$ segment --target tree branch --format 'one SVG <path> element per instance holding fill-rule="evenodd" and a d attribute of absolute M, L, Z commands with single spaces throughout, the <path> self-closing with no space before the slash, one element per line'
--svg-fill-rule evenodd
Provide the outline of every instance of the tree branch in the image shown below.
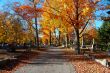
<path fill-rule="evenodd" d="M 80 33 L 81 35 L 82 33 L 85 29 L 89 21 L 89 18 L 86 23 Z"/>

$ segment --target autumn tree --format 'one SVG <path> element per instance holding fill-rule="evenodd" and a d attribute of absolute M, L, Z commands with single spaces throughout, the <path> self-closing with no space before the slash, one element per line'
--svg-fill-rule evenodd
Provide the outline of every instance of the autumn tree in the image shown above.
<path fill-rule="evenodd" d="M 29 22 L 32 21 L 33 18 L 35 18 L 35 33 L 36 31 L 35 44 L 37 39 L 37 47 L 39 47 L 39 41 L 38 30 L 37 17 L 39 17 L 40 13 L 42 10 L 40 8 L 36 8 L 36 4 L 40 1 L 34 0 L 36 1 L 32 0 L 34 1 L 30 1 L 34 3 L 30 3 L 33 5 L 22 5 L 18 7 L 16 5 L 15 10 L 17 14 L 18 12 L 18 16 L 19 14 L 23 19 L 27 21 L 29 25 L 30 26 L 30 24 L 32 28 L 32 24 Z M 34 23 L 33 22 L 33 24 L 34 24 Z M 29 27 L 29 28 L 30 28 L 30 27 Z"/>
<path fill-rule="evenodd" d="M 46 22 L 49 20 L 44 20 L 40 23 L 42 28 L 41 29 L 42 32 L 44 37 L 42 38 L 47 38 L 48 36 L 48 40 L 51 47 L 52 41 L 52 34 L 54 30 L 53 31 L 54 27 L 53 29 L 53 24 L 51 23 Z M 50 22 L 51 22 L 51 21 L 50 20 Z"/>
<path fill-rule="evenodd" d="M 6 42 L 7 34 L 7 27 L 6 22 L 6 18 L 8 14 L 9 13 L 3 13 L 5 14 L 1 14 L 0 17 L 0 29 L 1 27 L 0 36 L 0 41 L 2 42 Z"/>
<path fill-rule="evenodd" d="M 67 0 L 69 1 L 65 0 L 58 1 L 54 0 L 52 1 L 50 0 L 46 0 L 44 6 L 45 9 L 46 6 L 46 10 L 44 9 L 45 11 L 53 13 L 53 15 L 57 16 L 56 15 L 60 17 L 62 21 L 70 24 L 74 27 L 77 41 L 76 42 L 77 47 L 76 50 L 77 54 L 80 54 L 80 34 L 83 33 L 83 32 L 85 28 L 88 24 L 89 21 L 92 20 L 93 15 L 95 10 L 97 6 L 97 2 L 98 4 L 99 0 Z"/>
<path fill-rule="evenodd" d="M 56 41 L 56 45 L 59 44 L 57 45 L 61 45 L 61 41 L 64 42 L 61 40 L 65 39 L 64 40 L 66 44 L 67 47 L 67 45 L 69 42 L 68 43 L 69 36 L 71 33 L 72 31 L 73 33 L 73 29 L 71 25 L 67 23 L 62 21 L 59 16 L 55 15 L 54 14 L 50 12 L 44 11 L 42 15 L 42 19 L 40 23 L 42 28 L 43 28 L 47 29 L 48 27 L 48 35 L 51 35 L 47 37 L 50 37 L 50 45 L 52 41 L 51 40 L 53 35 L 52 34 L 52 33 L 56 34 L 55 36 L 54 34 L 55 39 L 54 37 L 55 40 L 53 41 Z M 56 32 L 56 30 L 57 31 L 57 35 Z M 45 30 L 44 32 L 46 32 Z M 65 25 L 62 25 L 63 24 Z"/>
<path fill-rule="evenodd" d="M 0 33 L 0 42 L 7 43 L 12 43 L 13 42 L 21 44 L 28 42 L 26 40 L 22 40 L 27 37 L 28 40 L 30 38 L 28 36 L 29 34 L 25 31 L 24 33 L 23 26 L 22 22 L 21 24 L 18 18 L 16 18 L 17 16 L 7 13 L 2 13 L 0 16 L 0 27 L 1 25 L 0 29 L 1 27 L 0 31 L 1 35 Z M 24 35 L 25 33 L 28 34 L 28 35 Z"/>

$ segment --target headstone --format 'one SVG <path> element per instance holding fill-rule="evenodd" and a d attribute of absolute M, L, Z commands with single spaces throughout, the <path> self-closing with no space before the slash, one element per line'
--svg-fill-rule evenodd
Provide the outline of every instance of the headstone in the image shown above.
<path fill-rule="evenodd" d="M 95 59 L 95 61 L 106 67 L 109 67 L 108 62 L 108 60 L 104 59 Z"/>

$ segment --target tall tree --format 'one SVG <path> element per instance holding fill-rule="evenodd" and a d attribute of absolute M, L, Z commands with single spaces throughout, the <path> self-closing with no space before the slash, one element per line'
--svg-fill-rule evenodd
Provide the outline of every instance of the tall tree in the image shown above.
<path fill-rule="evenodd" d="M 38 30 L 37 17 L 39 17 L 40 13 L 42 10 L 40 8 L 36 8 L 36 6 L 39 1 L 40 0 L 32 0 L 33 3 L 32 4 L 31 2 L 32 6 L 27 5 L 23 5 L 18 7 L 16 5 L 15 10 L 18 14 L 19 15 L 25 20 L 27 20 L 27 21 L 30 26 L 30 22 L 34 17 L 35 19 L 35 30 L 36 34 L 35 41 L 35 45 L 37 43 L 37 47 L 39 48 L 39 41 Z M 37 39 L 37 42 L 36 41 Z"/>
<path fill-rule="evenodd" d="M 103 25 L 100 27 L 98 31 L 99 31 L 99 37 L 100 43 L 103 47 L 101 48 L 105 47 L 106 47 L 106 49 L 109 49 L 110 41 L 110 21 L 104 21 Z M 105 48 L 104 48 L 104 49 L 105 49 Z"/>
<path fill-rule="evenodd" d="M 56 37 L 55 35 L 55 42 L 56 40 L 59 44 L 59 46 L 62 38 L 69 38 L 68 37 L 71 33 L 73 30 L 72 26 L 71 25 L 67 23 L 62 21 L 59 16 L 52 14 L 54 13 L 49 12 L 49 13 L 45 11 L 44 11 L 42 15 L 42 19 L 43 18 L 40 23 L 42 28 L 48 28 L 49 30 L 50 33 L 51 31 L 51 35 L 48 37 L 51 37 L 50 40 L 51 43 L 52 35 L 52 33 L 55 33 L 56 35 L 56 31 L 59 32 L 59 33 L 58 32 Z M 68 40 L 66 39 L 65 40 L 66 44 L 67 43 L 69 42 L 66 42 Z M 63 24 L 63 25 L 62 26 L 62 24 Z M 45 31 L 44 30 L 44 32 L 45 32 Z M 64 37 L 64 36 L 65 36 L 66 37 Z M 58 38 L 59 38 L 59 39 L 58 40 Z M 59 34 L 59 36 L 58 35 Z"/>
<path fill-rule="evenodd" d="M 33 31 L 30 35 L 29 31 L 24 31 L 23 25 L 19 20 L 16 15 L 14 15 L 7 13 L 2 13 L 0 16 L 0 27 L 1 25 L 0 30 L 0 42 L 10 43 L 15 42 L 21 44 L 29 42 L 29 39 L 32 38 L 33 40 L 32 35 L 34 33 Z"/>
<path fill-rule="evenodd" d="M 76 53 L 79 54 L 80 54 L 80 34 L 83 33 L 83 32 L 85 28 L 88 24 L 89 20 L 92 20 L 93 15 L 95 10 L 97 6 L 97 2 L 98 4 L 99 0 L 67 0 L 69 1 L 65 0 L 62 0 L 58 1 L 54 0 L 50 1 L 52 0 L 46 0 L 44 6 L 44 10 L 49 13 L 51 13 L 49 12 L 53 13 L 53 16 L 59 16 L 62 20 L 62 21 L 72 25 L 74 28 L 76 36 L 77 41 L 76 42 L 77 47 L 76 49 Z"/>

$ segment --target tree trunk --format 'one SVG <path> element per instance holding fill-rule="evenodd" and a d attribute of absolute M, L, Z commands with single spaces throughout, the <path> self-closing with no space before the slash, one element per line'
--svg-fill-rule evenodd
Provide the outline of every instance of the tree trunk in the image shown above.
<path fill-rule="evenodd" d="M 76 29 L 76 40 L 77 38 L 76 47 L 76 54 L 80 54 L 80 40 L 79 33 L 79 29 Z"/>
<path fill-rule="evenodd" d="M 82 48 L 84 45 L 84 36 L 82 36 Z"/>
<path fill-rule="evenodd" d="M 59 44 L 59 47 L 61 45 L 60 40 L 62 39 L 60 38 L 61 32 L 59 30 L 59 42 L 58 40 Z"/>
<path fill-rule="evenodd" d="M 35 45 L 37 41 L 35 40 L 37 40 L 36 37 L 37 36 L 34 37 L 35 43 L 34 41 Z"/>
<path fill-rule="evenodd" d="M 95 44 L 95 41 L 93 37 L 93 44 Z"/>
<path fill-rule="evenodd" d="M 79 19 L 79 0 L 76 0 L 76 21 L 77 21 L 75 25 L 76 37 L 77 40 L 76 45 L 76 53 L 79 54 L 80 54 L 80 39 L 79 34 L 80 36 L 79 29 L 79 21 L 78 23 Z M 74 24 L 73 23 L 73 25 L 74 25 Z"/>
<path fill-rule="evenodd" d="M 69 43 L 69 38 L 67 33 L 66 36 L 67 40 L 66 38 L 67 44 L 67 48 Z"/>
<path fill-rule="evenodd" d="M 50 47 L 51 45 L 51 29 L 50 31 Z"/>
<path fill-rule="evenodd" d="M 55 35 L 55 46 L 57 46 L 57 39 L 56 34 L 57 36 L 56 31 L 54 31 Z"/>
<path fill-rule="evenodd" d="M 37 47 L 39 50 L 39 40 L 38 29 L 37 22 L 37 18 L 35 18 L 35 22 L 36 28 L 36 39 L 37 43 L 36 41 Z"/>
<path fill-rule="evenodd" d="M 65 47 L 67 47 L 67 34 L 65 34 Z"/>
<path fill-rule="evenodd" d="M 95 51 L 95 41 L 93 37 L 92 42 L 92 47 L 94 53 Z"/>

